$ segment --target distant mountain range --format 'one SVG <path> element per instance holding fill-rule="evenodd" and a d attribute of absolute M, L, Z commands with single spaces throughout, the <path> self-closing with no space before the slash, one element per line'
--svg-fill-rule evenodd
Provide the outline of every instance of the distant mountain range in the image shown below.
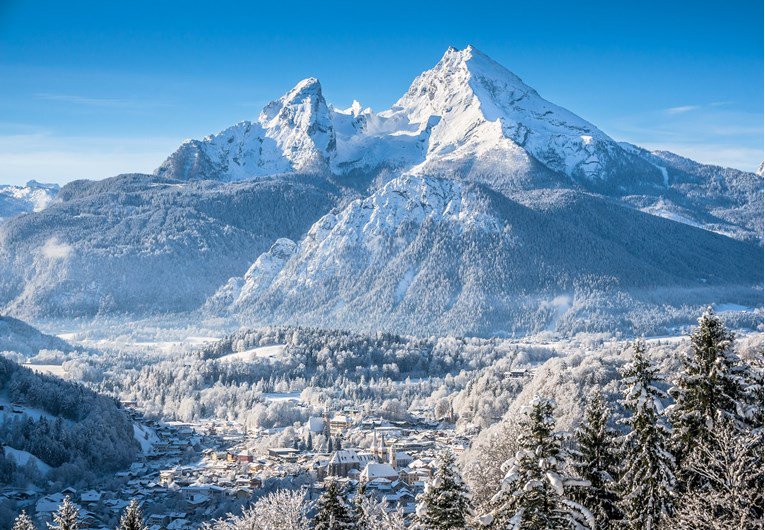
<path fill-rule="evenodd" d="M 584 330 L 617 329 L 649 331 L 681 323 L 692 307 L 713 302 L 758 306 L 762 291 L 763 178 L 756 174 L 700 164 L 668 152 L 652 152 L 616 141 L 582 118 L 549 102 L 512 73 L 472 47 L 449 49 L 434 68 L 421 74 L 392 109 L 377 113 L 358 104 L 342 111 L 325 102 L 319 81 L 310 77 L 264 108 L 257 120 L 243 122 L 201 140 L 187 140 L 151 175 L 125 175 L 97 182 L 76 181 L 60 189 L 55 203 L 39 212 L 10 219 L 0 226 L 0 305 L 10 313 L 30 317 L 201 310 L 203 315 L 220 315 L 260 323 L 283 323 L 400 331 L 417 334 L 446 333 L 493 335 L 549 329 L 566 333 Z"/>
<path fill-rule="evenodd" d="M 49 205 L 55 197 L 61 187 L 55 184 L 42 184 L 34 180 L 30 180 L 25 186 L 0 185 L 0 222 L 20 214 L 39 211 L 43 209 Z"/>

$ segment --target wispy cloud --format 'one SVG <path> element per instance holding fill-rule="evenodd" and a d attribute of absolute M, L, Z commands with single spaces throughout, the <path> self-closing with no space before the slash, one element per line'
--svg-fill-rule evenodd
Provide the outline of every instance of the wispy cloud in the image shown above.
<path fill-rule="evenodd" d="M 664 110 L 666 113 L 672 115 L 685 113 L 697 110 L 702 107 L 695 105 L 684 105 L 682 106 L 671 107 Z"/>
<path fill-rule="evenodd" d="M 671 151 L 704 163 L 737 168 L 752 172 L 763 160 L 763 122 L 761 113 L 741 110 L 733 101 L 717 101 L 705 103 L 684 105 L 637 114 L 622 116 L 605 128 L 612 136 L 647 148 Z"/>

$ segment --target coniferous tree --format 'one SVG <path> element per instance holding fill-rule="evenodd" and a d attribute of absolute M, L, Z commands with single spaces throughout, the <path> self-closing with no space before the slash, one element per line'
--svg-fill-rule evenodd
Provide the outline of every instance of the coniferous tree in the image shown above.
<path fill-rule="evenodd" d="M 22 511 L 15 520 L 13 525 L 12 530 L 36 530 L 36 527 L 31 518 L 27 515 L 26 511 Z"/>
<path fill-rule="evenodd" d="M 419 528 L 427 530 L 463 529 L 467 527 L 467 521 L 472 515 L 472 505 L 470 494 L 457 469 L 454 456 L 450 450 L 440 454 L 434 478 L 426 484 L 424 493 L 419 496 L 418 500 L 416 520 Z"/>
<path fill-rule="evenodd" d="M 685 493 L 679 505 L 676 520 L 672 522 L 683 530 L 755 530 L 763 528 L 763 496 L 762 433 L 741 433 L 731 426 L 732 420 L 725 419 L 718 422 L 706 443 L 697 445 L 686 461 L 689 470 L 703 479 L 704 487 L 695 488 Z"/>
<path fill-rule="evenodd" d="M 334 450 L 333 440 L 331 436 L 330 435 L 327 439 L 327 452 L 332 453 Z"/>
<path fill-rule="evenodd" d="M 521 424 L 518 439 L 519 449 L 514 458 L 504 464 L 507 472 L 502 482 L 500 491 L 491 501 L 496 506 L 492 513 L 478 519 L 483 525 L 491 524 L 493 528 L 520 530 L 581 529 L 595 529 L 595 523 L 592 514 L 568 495 L 567 489 L 589 485 L 586 481 L 572 477 L 566 473 L 564 465 L 565 453 L 562 448 L 562 436 L 554 431 L 553 404 L 551 400 L 535 396 L 527 410 Z"/>
<path fill-rule="evenodd" d="M 673 451 L 680 466 L 696 447 L 709 441 L 719 421 L 723 419 L 731 420 L 733 428 L 748 430 L 747 426 L 755 422 L 759 407 L 755 405 L 749 382 L 749 369 L 733 351 L 734 334 L 728 331 L 720 318 L 709 308 L 698 320 L 699 325 L 690 336 L 691 346 L 689 353 L 683 358 L 683 370 L 669 392 L 676 402 L 666 410 L 673 427 L 672 444 Z"/>
<path fill-rule="evenodd" d="M 311 433 L 309 431 L 307 442 L 307 450 L 309 451 L 313 451 L 313 438 Z"/>
<path fill-rule="evenodd" d="M 663 410 L 661 399 L 668 395 L 654 385 L 661 379 L 658 369 L 647 356 L 644 340 L 637 340 L 634 344 L 633 360 L 626 366 L 622 374 L 622 381 L 624 396 L 623 405 L 632 415 L 623 422 L 629 426 L 629 431 L 625 437 L 622 451 L 623 467 L 620 483 L 622 497 L 621 506 L 625 516 L 626 527 L 635 530 L 653 530 L 672 513 L 675 486 L 674 459 L 668 449 L 670 431 L 663 423 L 661 414 Z"/>
<path fill-rule="evenodd" d="M 355 523 L 355 530 L 368 530 L 372 527 L 367 508 L 366 496 L 365 491 L 365 486 L 360 482 L 358 485 L 353 504 L 352 511 L 352 517 Z"/>
<path fill-rule="evenodd" d="M 611 410 L 600 391 L 595 391 L 588 397 L 584 420 L 576 431 L 577 450 L 573 456 L 573 465 L 579 475 L 590 483 L 588 487 L 577 488 L 574 493 L 574 497 L 594 514 L 598 530 L 612 528 L 621 517 L 618 505 L 617 481 L 618 477 L 618 449 L 617 445 L 618 435 L 617 431 L 609 426 Z"/>
<path fill-rule="evenodd" d="M 80 530 L 80 522 L 79 511 L 76 505 L 72 503 L 69 496 L 66 496 L 59 507 L 57 512 L 53 514 L 53 524 L 48 523 L 48 528 L 51 530 Z"/>
<path fill-rule="evenodd" d="M 352 515 L 352 511 L 346 502 L 342 490 L 336 481 L 330 480 L 327 485 L 325 490 L 317 501 L 316 506 L 317 513 L 314 519 L 314 530 L 335 530 L 352 529 L 355 525 Z"/>
<path fill-rule="evenodd" d="M 118 530 L 147 530 L 147 527 L 144 521 L 142 512 L 138 503 L 136 500 L 132 500 L 125 509 L 120 519 L 119 523 Z"/>

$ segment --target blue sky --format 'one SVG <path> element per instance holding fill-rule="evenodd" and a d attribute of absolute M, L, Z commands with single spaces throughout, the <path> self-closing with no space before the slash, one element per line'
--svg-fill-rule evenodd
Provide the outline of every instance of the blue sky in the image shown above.
<path fill-rule="evenodd" d="M 674 151 L 701 161 L 753 170 L 763 158 L 763 4 L 761 0 L 717 2 L 620 2 L 592 0 L 585 2 L 388 1 L 365 5 L 360 2 L 247 2 L 233 8 L 228 2 L 165 1 L 97 2 L 76 1 L 42 3 L 0 0 L 0 183 L 21 183 L 30 178 L 61 182 L 79 178 L 102 178 L 123 172 L 152 170 L 186 137 L 202 137 L 241 120 L 256 118 L 262 106 L 308 76 L 320 78 L 327 100 L 343 108 L 356 99 L 378 111 L 392 105 L 418 73 L 434 65 L 450 44 L 460 48 L 471 43 L 520 76 L 544 97 L 590 120 L 616 139 Z"/>

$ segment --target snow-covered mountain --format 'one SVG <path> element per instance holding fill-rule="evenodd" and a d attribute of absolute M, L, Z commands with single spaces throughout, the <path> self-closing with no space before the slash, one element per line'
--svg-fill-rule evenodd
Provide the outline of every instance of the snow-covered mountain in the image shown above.
<path fill-rule="evenodd" d="M 200 141 L 188 140 L 158 168 L 157 174 L 183 180 L 202 179 L 231 180 L 254 179 L 278 173 L 305 172 L 343 178 L 346 183 L 357 187 L 373 183 L 369 191 L 400 174 L 433 176 L 481 182 L 512 197 L 519 190 L 550 188 L 584 189 L 617 199 L 634 208 L 743 239 L 761 239 L 762 199 L 761 181 L 749 177 L 749 173 L 706 166 L 703 176 L 671 154 L 649 153 L 631 144 L 618 143 L 588 121 L 548 101 L 511 72 L 470 45 L 461 51 L 450 47 L 437 64 L 419 76 L 391 109 L 377 113 L 356 103 L 343 111 L 326 103 L 317 79 L 305 79 L 280 99 L 267 105 L 256 122 L 243 122 Z M 725 182 L 716 194 L 714 179 Z M 734 196 L 724 196 L 728 189 L 737 189 Z"/>
<path fill-rule="evenodd" d="M 664 290 L 664 302 L 691 299 L 690 292 L 726 285 L 756 285 L 760 280 L 761 250 L 755 246 L 646 214 L 585 193 L 567 190 L 548 190 L 525 193 L 523 205 L 481 185 L 431 177 L 405 176 L 390 181 L 379 191 L 317 221 L 296 249 L 292 242 L 281 243 L 277 260 L 274 248 L 259 258 L 244 278 L 230 280 L 209 302 L 208 309 L 242 315 L 247 321 L 322 326 L 342 325 L 366 330 L 385 329 L 408 333 L 492 334 L 558 328 L 586 314 L 593 291 L 618 293 L 636 305 Z"/>
<path fill-rule="evenodd" d="M 54 199 L 59 190 L 59 186 L 55 184 L 43 184 L 31 179 L 25 186 L 4 185 L 0 185 L 0 222 L 17 215 L 24 213 L 34 212 L 42 210 Z"/>
<path fill-rule="evenodd" d="M 527 177 L 536 172 L 550 179 L 539 166 L 586 186 L 625 181 L 639 174 L 643 182 L 659 186 L 663 183 L 660 171 L 623 148 L 595 126 L 572 113 L 547 101 L 514 74 L 469 45 L 463 50 L 449 48 L 437 65 L 416 78 L 404 96 L 390 109 L 376 114 L 356 103 L 348 110 L 338 110 L 326 105 L 318 80 L 311 78 L 301 81 L 294 89 L 264 108 L 257 122 L 244 122 L 201 141 L 188 140 L 157 170 L 158 174 L 183 179 L 206 178 L 237 180 L 290 171 L 326 171 L 336 174 L 390 165 L 413 174 L 471 174 L 478 178 L 510 174 Z M 525 188 L 539 183 L 518 183 Z"/>
<path fill-rule="evenodd" d="M 326 102 L 319 81 L 310 77 L 264 108 L 259 117 L 200 140 L 187 140 L 151 175 L 125 175 L 97 182 L 76 181 L 59 190 L 56 201 L 43 211 L 13 218 L 0 226 L 0 308 L 16 316 L 39 316 L 203 310 L 208 313 L 264 322 L 396 330 L 411 333 L 505 333 L 546 328 L 568 331 L 608 327 L 646 331 L 680 322 L 700 305 L 724 301 L 755 307 L 762 293 L 763 178 L 751 173 L 700 164 L 668 152 L 653 152 L 615 141 L 593 124 L 546 100 L 511 72 L 471 46 L 459 51 L 451 47 L 434 67 L 419 75 L 392 108 L 377 113 L 357 102 L 343 110 Z"/>
<path fill-rule="evenodd" d="M 273 179 L 226 184 L 211 181 L 186 183 L 148 175 L 125 175 L 101 181 L 77 181 L 62 187 L 57 202 L 40 212 L 11 219 L 0 225 L 0 297 L 4 310 L 15 316 L 65 316 L 102 313 L 181 311 L 197 308 L 229 277 L 242 274 L 279 237 L 299 239 L 313 222 L 335 205 L 339 191 L 324 181 L 314 182 L 309 177 Z"/>
<path fill-rule="evenodd" d="M 270 103 L 263 109 L 257 122 L 244 121 L 217 134 L 206 137 L 202 141 L 188 140 L 157 169 L 157 175 L 184 180 L 213 179 L 224 180 L 241 180 L 288 172 L 317 173 L 325 172 L 335 155 L 336 143 L 328 106 L 322 94 L 320 83 L 317 79 L 309 78 L 302 81 L 294 88 L 278 100 Z"/>

